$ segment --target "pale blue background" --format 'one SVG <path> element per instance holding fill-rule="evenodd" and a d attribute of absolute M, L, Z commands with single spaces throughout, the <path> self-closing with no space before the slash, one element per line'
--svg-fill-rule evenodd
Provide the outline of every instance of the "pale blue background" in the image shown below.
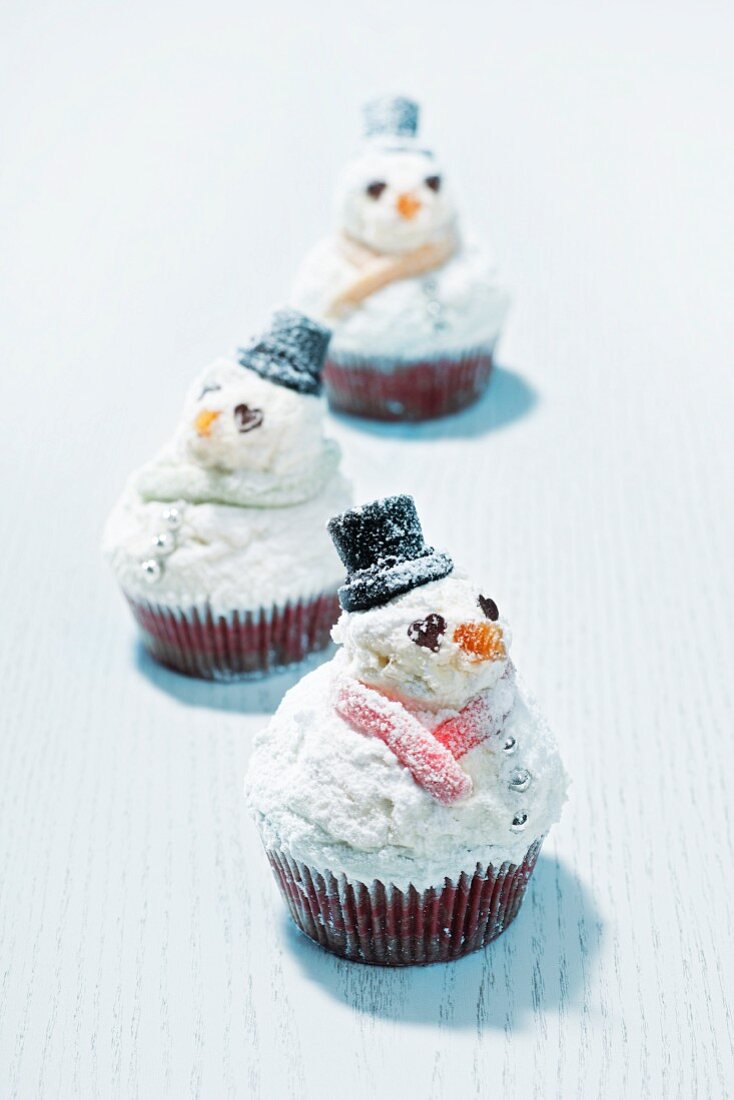
<path fill-rule="evenodd" d="M 11 1097 L 455 1097 L 720 1097 L 732 1090 L 731 728 L 732 608 L 731 604 L 733 57 L 731 6 L 716 3 L 520 4 L 374 0 L 369 4 L 5 3 L 0 14 L 2 469 L 0 611 L 0 1095 Z M 519 921 L 490 951 L 448 968 L 385 975 L 326 958 L 290 932 L 242 803 L 241 784 L 252 736 L 293 676 L 255 687 L 206 687 L 155 669 L 137 650 L 132 625 L 98 550 L 100 527 L 126 475 L 166 438 L 192 373 L 243 339 L 284 291 L 300 256 L 329 223 L 331 181 L 355 139 L 361 100 L 395 88 L 424 100 L 426 137 L 438 146 L 478 237 L 490 240 L 515 299 L 491 395 L 473 411 L 446 423 L 409 431 L 334 424 L 361 499 L 405 489 L 416 494 L 428 537 L 486 579 L 515 628 L 515 657 L 555 725 L 575 781 L 571 805 L 548 843 Z"/>

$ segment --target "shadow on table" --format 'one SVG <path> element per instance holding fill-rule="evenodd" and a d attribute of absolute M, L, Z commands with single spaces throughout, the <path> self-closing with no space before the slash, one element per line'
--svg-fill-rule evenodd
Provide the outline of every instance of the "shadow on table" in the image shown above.
<path fill-rule="evenodd" d="M 570 1008 L 583 997 L 584 976 L 601 942 L 602 924 L 592 898 L 580 879 L 564 864 L 551 857 L 540 857 L 518 917 L 507 931 L 486 948 L 453 963 L 411 968 L 386 969 L 347 962 L 332 956 L 303 936 L 284 915 L 287 942 L 306 976 L 351 1009 L 373 1017 L 457 1029 L 522 1029 L 530 1014 Z"/>
<path fill-rule="evenodd" d="M 500 429 L 529 414 L 539 401 L 537 391 L 519 374 L 504 367 L 495 367 L 488 389 L 476 403 L 464 411 L 438 419 L 419 423 L 389 423 L 348 416 L 335 412 L 331 413 L 341 424 L 383 437 L 426 441 L 451 438 L 465 438 L 476 437 Z"/>
<path fill-rule="evenodd" d="M 273 714 L 286 692 L 305 675 L 333 656 L 336 647 L 332 646 L 318 654 L 311 655 L 302 662 L 282 671 L 253 679 L 224 683 L 205 680 L 187 676 L 162 666 L 152 658 L 142 643 L 136 640 L 134 657 L 136 668 L 155 687 L 188 706 L 245 714 Z"/>

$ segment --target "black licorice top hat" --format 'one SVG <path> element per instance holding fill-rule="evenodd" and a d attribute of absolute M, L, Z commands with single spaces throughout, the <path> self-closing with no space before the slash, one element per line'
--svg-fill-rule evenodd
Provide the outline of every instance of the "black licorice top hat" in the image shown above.
<path fill-rule="evenodd" d="M 253 370 L 267 380 L 305 394 L 317 395 L 321 389 L 321 375 L 331 335 L 330 330 L 294 309 L 282 309 L 274 313 L 268 330 L 254 339 L 249 346 L 239 349 L 238 358 L 241 365 Z"/>
<path fill-rule="evenodd" d="M 366 138 L 390 141 L 412 139 L 417 135 L 419 116 L 419 105 L 413 100 L 400 96 L 385 96 L 367 103 L 363 108 L 364 126 L 364 134 Z"/>
<path fill-rule="evenodd" d="M 330 519 L 328 529 L 339 555 L 347 570 L 347 581 L 339 590 L 340 605 L 347 611 L 360 611 L 384 604 L 392 598 L 431 581 L 440 579 L 453 571 L 453 563 L 450 557 L 426 545 L 413 498 L 407 495 L 391 496 L 344 512 Z"/>

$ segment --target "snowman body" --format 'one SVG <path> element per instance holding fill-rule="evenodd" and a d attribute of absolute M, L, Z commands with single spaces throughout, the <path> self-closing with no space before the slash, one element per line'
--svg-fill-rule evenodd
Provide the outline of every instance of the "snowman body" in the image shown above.
<path fill-rule="evenodd" d="M 322 946 L 346 958 L 383 965 L 412 965 L 458 958 L 499 936 L 516 916 L 545 835 L 560 815 L 568 780 L 552 735 L 509 662 L 509 630 L 489 592 L 456 569 L 449 555 L 426 544 L 413 499 L 403 494 L 370 502 L 333 517 L 328 528 L 348 576 L 338 592 L 342 613 L 332 634 L 341 652 L 290 690 L 266 728 L 256 738 L 246 782 L 247 797 L 282 893 L 297 927 Z"/>
<path fill-rule="evenodd" d="M 323 435 L 323 410 L 319 398 L 278 385 L 229 359 L 215 361 L 194 383 L 187 397 L 182 419 L 173 437 L 156 458 L 134 474 L 109 519 L 104 535 L 104 547 L 127 597 L 227 617 L 233 612 L 285 606 L 335 590 L 340 576 L 339 562 L 324 528 L 330 515 L 350 502 L 349 486 L 339 469 L 339 448 Z"/>
<path fill-rule="evenodd" d="M 509 633 L 505 621 L 488 617 L 479 599 L 494 617 L 494 606 L 465 575 L 455 574 L 420 586 L 368 611 L 344 612 L 333 634 L 343 648 L 331 661 L 306 677 L 288 693 L 267 730 L 260 736 L 247 784 L 268 846 L 284 846 L 294 859 L 366 882 L 375 876 L 400 888 L 440 886 L 447 866 L 458 866 L 471 876 L 477 865 L 520 864 L 532 840 L 542 838 L 560 813 L 568 782 L 550 731 L 508 659 Z"/>
<path fill-rule="evenodd" d="M 329 356 L 340 361 L 357 360 L 367 357 L 375 361 L 410 361 L 449 358 L 470 353 L 493 355 L 508 309 L 509 297 L 499 283 L 494 267 L 475 245 L 463 246 L 442 265 L 428 273 L 395 281 L 377 290 L 336 322 Z M 318 245 L 304 263 L 293 294 L 293 302 L 324 320 L 335 320 L 329 314 L 329 304 L 353 275 L 353 266 L 345 256 L 338 241 L 329 238 Z"/>
<path fill-rule="evenodd" d="M 470 351 L 492 355 L 508 306 L 508 296 L 500 285 L 493 265 L 474 244 L 461 241 L 453 195 L 436 158 L 410 140 L 394 148 L 372 140 L 347 167 L 337 187 L 337 230 L 308 254 L 298 274 L 292 296 L 295 305 L 333 326 L 330 359 L 364 358 L 409 361 L 447 357 Z"/>

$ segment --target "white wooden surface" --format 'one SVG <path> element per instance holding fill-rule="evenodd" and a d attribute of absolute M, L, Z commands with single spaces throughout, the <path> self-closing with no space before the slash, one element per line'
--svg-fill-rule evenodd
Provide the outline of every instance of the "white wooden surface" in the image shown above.
<path fill-rule="evenodd" d="M 187 3 L 7 4 L 2 6 L 3 262 L 1 443 L 3 472 L 0 668 L 0 1094 L 5 1097 L 659 1097 L 722 1097 L 734 1091 L 732 1001 L 732 481 L 733 28 L 731 8 L 714 4 L 502 5 L 373 0 L 370 5 Z M 156 669 L 139 651 L 125 609 L 97 552 L 101 523 L 127 472 L 151 453 L 175 421 L 184 386 L 197 368 L 244 337 L 282 292 L 300 255 L 328 221 L 331 179 L 349 148 L 360 100 L 384 88 L 411 90 L 425 101 L 427 137 L 437 139 L 479 233 L 491 237 L 516 301 L 491 395 L 476 409 L 448 422 L 409 431 L 336 424 L 361 499 L 400 489 L 416 494 L 429 538 L 487 576 L 515 628 L 515 655 L 558 731 L 575 783 L 564 820 L 551 836 L 517 924 L 488 951 L 448 967 L 390 974 L 329 959 L 291 932 L 242 804 L 241 785 L 252 737 L 293 677 L 253 686 L 207 687 Z"/>

